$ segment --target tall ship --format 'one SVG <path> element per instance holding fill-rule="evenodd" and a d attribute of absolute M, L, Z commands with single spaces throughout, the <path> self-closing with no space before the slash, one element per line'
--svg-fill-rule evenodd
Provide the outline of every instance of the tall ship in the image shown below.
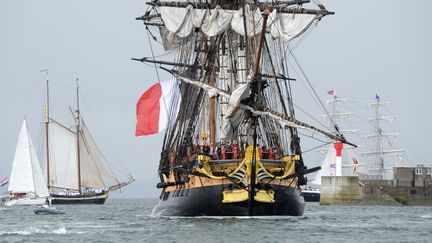
<path fill-rule="evenodd" d="M 45 171 L 47 186 L 52 200 L 52 204 L 103 204 L 108 197 L 110 192 L 121 188 L 134 181 L 133 177 L 129 175 L 128 180 L 121 182 L 114 174 L 103 155 L 99 149 L 89 130 L 81 116 L 79 106 L 79 95 L 78 78 L 77 82 L 76 92 L 77 106 L 74 112 L 70 109 L 76 124 L 69 126 L 61 123 L 50 116 L 49 89 L 49 82 L 47 78 L 46 85 L 45 128 L 45 155 L 46 171 Z"/>
<path fill-rule="evenodd" d="M 357 146 L 344 145 L 337 141 L 335 141 L 326 146 L 328 148 L 318 149 L 322 156 L 321 169 L 316 173 L 314 178 L 308 182 L 306 186 L 302 187 L 302 191 L 306 202 L 320 202 L 320 194 L 321 180 L 322 176 L 358 176 L 362 177 L 368 175 L 367 165 L 359 155 Z M 351 98 L 336 95 L 335 89 L 331 89 L 326 92 L 331 97 L 325 101 L 326 105 L 330 106 L 329 112 L 322 116 L 329 119 L 329 127 L 334 127 L 334 129 L 338 129 L 344 134 L 348 134 L 353 135 L 358 133 L 359 129 L 354 129 L 351 120 L 355 114 L 351 112 L 347 112 L 344 104 L 351 101 Z"/>
<path fill-rule="evenodd" d="M 373 111 L 373 116 L 367 119 L 367 122 L 372 126 L 372 134 L 362 136 L 366 139 L 372 141 L 369 150 L 362 153 L 363 156 L 370 158 L 368 170 L 369 174 L 368 179 L 389 180 L 394 180 L 394 167 L 401 167 L 405 166 L 402 157 L 407 149 L 394 147 L 394 140 L 400 136 L 400 133 L 396 132 L 386 132 L 384 126 L 385 123 L 393 122 L 398 117 L 385 115 L 383 114 L 382 107 L 391 105 L 391 102 L 386 101 L 382 101 L 379 94 L 375 94 L 375 102 L 371 103 L 368 105 Z"/>
<path fill-rule="evenodd" d="M 152 57 L 136 58 L 132 60 L 154 64 L 159 81 L 142 95 L 137 104 L 137 136 L 165 131 L 158 172 L 160 179 L 157 187 L 162 189 L 159 202 L 153 211 L 153 215 L 168 216 L 232 216 L 303 215 L 305 203 L 300 186 L 306 184 L 306 174 L 319 170 L 319 167 L 308 169 L 304 163 L 300 141 L 301 133 L 318 134 L 333 141 L 348 143 L 339 131 L 329 132 L 296 119 L 293 97 L 294 89 L 288 67 L 288 58 L 293 56 L 291 43 L 300 37 L 325 16 L 333 14 L 320 4 L 313 8 L 303 8 L 309 1 L 252 2 L 248 1 L 168 2 L 155 0 L 148 3 L 146 14 L 136 19 L 143 21 L 149 36 Z M 156 55 L 154 43 L 163 45 L 164 53 Z M 172 77 L 168 80 L 160 80 L 160 70 Z"/>

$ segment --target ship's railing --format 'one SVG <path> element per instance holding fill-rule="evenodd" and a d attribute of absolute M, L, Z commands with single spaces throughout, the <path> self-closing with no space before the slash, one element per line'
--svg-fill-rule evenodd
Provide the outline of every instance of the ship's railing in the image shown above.
<path fill-rule="evenodd" d="M 200 154 L 194 164 L 193 169 L 213 179 L 222 179 L 231 177 L 243 168 L 250 173 L 250 161 L 256 158 L 257 165 L 269 178 L 276 179 L 283 179 L 290 175 L 295 173 L 295 162 L 301 158 L 297 155 L 291 156 L 285 156 L 279 160 L 267 159 L 260 159 L 260 151 L 255 150 L 255 158 L 252 156 L 253 147 L 249 147 L 246 152 L 245 156 L 242 160 L 238 159 L 226 160 L 214 160 L 209 156 Z M 259 173 L 257 169 L 255 173 Z"/>

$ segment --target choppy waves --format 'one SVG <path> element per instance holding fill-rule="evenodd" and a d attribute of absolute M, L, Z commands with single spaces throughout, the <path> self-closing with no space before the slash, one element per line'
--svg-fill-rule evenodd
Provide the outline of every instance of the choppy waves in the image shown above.
<path fill-rule="evenodd" d="M 30 239 L 34 242 L 74 242 L 78 239 L 87 242 L 224 242 L 332 242 L 336 241 L 353 242 L 429 242 L 432 237 L 430 226 L 432 215 L 432 207 L 390 207 L 360 206 L 356 207 L 322 206 L 316 203 L 307 203 L 305 210 L 305 215 L 300 217 L 285 216 L 245 217 L 168 217 L 151 215 L 152 210 L 158 200 L 108 200 L 105 205 L 58 205 L 67 213 L 63 215 L 36 216 L 30 208 L 12 207 L 6 210 L 0 207 L 0 241 L 13 242 L 26 242 Z"/>

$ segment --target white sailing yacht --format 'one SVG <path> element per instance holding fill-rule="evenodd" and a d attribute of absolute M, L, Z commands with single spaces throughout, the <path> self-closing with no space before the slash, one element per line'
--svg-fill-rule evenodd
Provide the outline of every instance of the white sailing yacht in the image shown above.
<path fill-rule="evenodd" d="M 39 162 L 31 139 L 27 127 L 26 121 L 24 119 L 20 132 L 12 167 L 8 189 L 9 198 L 6 199 L 5 206 L 14 206 L 39 205 L 44 203 L 49 196 L 49 194 Z"/>

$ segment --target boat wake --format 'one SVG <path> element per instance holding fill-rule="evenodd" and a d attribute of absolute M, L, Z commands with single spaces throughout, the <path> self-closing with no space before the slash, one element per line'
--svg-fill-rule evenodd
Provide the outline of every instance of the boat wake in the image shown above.
<path fill-rule="evenodd" d="M 65 227 L 56 228 L 56 229 L 41 228 L 33 227 L 28 228 L 30 229 L 24 230 L 18 230 L 4 231 L 0 231 L 0 236 L 4 236 L 23 235 L 44 234 L 66 234 L 68 233 Z"/>

